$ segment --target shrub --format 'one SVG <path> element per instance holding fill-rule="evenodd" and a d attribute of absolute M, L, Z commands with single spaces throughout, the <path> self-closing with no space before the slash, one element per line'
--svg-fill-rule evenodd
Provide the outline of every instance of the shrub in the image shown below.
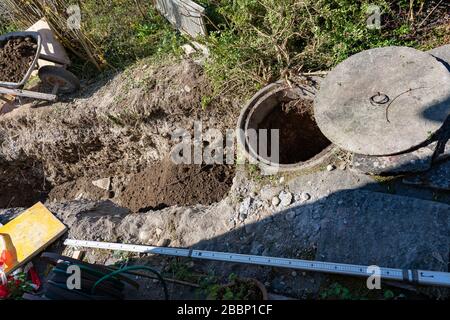
<path fill-rule="evenodd" d="M 290 71 L 313 71 L 329 69 L 353 54 L 369 48 L 391 45 L 421 46 L 416 36 L 416 28 L 422 19 L 411 20 L 411 12 L 419 12 L 422 18 L 427 15 L 423 7 L 425 2 L 412 0 L 396 2 L 382 0 L 218 0 L 201 0 L 210 16 L 211 35 L 204 40 L 211 50 L 211 58 L 206 67 L 215 89 L 215 94 L 220 94 L 231 90 L 237 94 L 246 96 L 267 83 L 288 76 Z M 369 5 L 377 5 L 383 10 L 381 30 L 367 28 L 367 22 Z"/>

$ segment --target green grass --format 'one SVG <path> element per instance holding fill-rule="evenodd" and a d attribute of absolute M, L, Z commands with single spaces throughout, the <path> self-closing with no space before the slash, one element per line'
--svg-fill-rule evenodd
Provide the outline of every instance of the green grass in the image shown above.
<path fill-rule="evenodd" d="M 4 18 L 0 17 L 0 35 L 11 32 L 16 31 L 17 31 L 17 27 L 10 21 L 8 21 Z"/>
<path fill-rule="evenodd" d="M 211 35 L 204 40 L 211 52 L 211 58 L 205 67 L 215 89 L 215 96 L 228 92 L 247 97 L 266 84 L 285 77 L 292 71 L 308 71 L 328 70 L 351 55 L 370 48 L 394 45 L 422 48 L 427 46 L 415 33 L 420 20 L 410 21 L 408 17 L 410 1 L 398 1 L 394 3 L 383 0 L 250 0 L 201 0 L 212 20 L 209 26 Z M 382 28 L 378 30 L 367 29 L 368 5 L 378 5 L 382 10 Z M 434 45 L 443 43 L 446 32 L 440 31 L 433 38 Z M 422 1 L 413 1 L 413 11 L 419 11 Z"/>
<path fill-rule="evenodd" d="M 134 1 L 126 0 L 115 0 L 108 4 L 99 7 L 97 1 L 90 0 L 83 3 L 83 10 L 89 13 L 85 24 L 86 32 L 95 43 L 101 47 L 105 58 L 110 64 L 116 67 L 121 68 L 133 62 L 142 58 L 154 55 L 161 55 L 173 53 L 179 54 L 183 39 L 161 15 L 159 15 L 153 7 L 147 4 L 143 3 L 141 7 L 137 8 Z"/>
<path fill-rule="evenodd" d="M 83 2 L 82 10 L 84 14 L 83 27 L 85 32 L 100 49 L 103 55 L 103 59 L 112 67 L 120 70 L 124 69 L 138 60 L 148 57 L 160 59 L 167 55 L 173 55 L 180 56 L 182 52 L 181 46 L 186 40 L 149 4 L 151 3 L 139 0 L 140 6 L 135 6 L 136 1 L 126 0 L 113 0 L 100 5 L 95 0 L 88 0 Z M 75 72 L 79 74 L 86 73 L 86 67 L 84 62 L 78 60 L 75 66 Z M 88 71 L 96 72 L 91 67 Z"/>
<path fill-rule="evenodd" d="M 202 108 L 206 108 L 219 95 L 236 96 L 244 100 L 266 84 L 289 76 L 293 72 L 306 72 L 330 69 L 351 55 L 370 48 L 393 45 L 409 46 L 424 50 L 450 42 L 448 23 L 441 19 L 445 10 L 439 9 L 428 15 L 437 2 L 426 0 L 267 0 L 195 0 L 206 8 L 207 15 L 206 20 L 209 35 L 199 41 L 207 45 L 210 51 L 210 58 L 206 61 L 205 70 L 213 88 L 213 94 L 202 99 Z M 82 30 L 98 51 L 97 58 L 120 70 L 145 57 L 153 57 L 157 60 L 163 60 L 169 55 L 181 56 L 180 46 L 186 41 L 154 8 L 151 1 L 141 0 L 86 0 L 81 2 Z M 370 5 L 378 5 L 382 11 L 382 27 L 379 31 L 367 28 L 368 9 Z M 99 73 L 86 62 L 74 57 L 73 71 L 79 75 L 88 78 Z M 14 26 L 0 20 L 0 31 L 9 30 Z M 433 26 L 428 29 L 428 22 Z"/>

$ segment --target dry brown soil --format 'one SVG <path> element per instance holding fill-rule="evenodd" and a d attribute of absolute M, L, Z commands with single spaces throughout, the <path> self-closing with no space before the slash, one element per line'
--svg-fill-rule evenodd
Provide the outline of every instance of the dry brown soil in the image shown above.
<path fill-rule="evenodd" d="M 11 82 L 19 82 L 23 79 L 35 57 L 37 45 L 33 39 L 29 37 L 19 37 L 13 38 L 5 42 L 0 42 L 0 81 Z"/>
<path fill-rule="evenodd" d="M 278 105 L 271 113 L 270 112 L 259 126 L 259 129 L 268 129 L 269 131 L 273 129 L 279 129 L 280 139 L 279 147 L 280 149 L 280 156 L 279 160 L 281 164 L 292 164 L 308 160 L 318 154 L 330 145 L 330 141 L 322 134 L 315 121 L 312 113 L 312 101 L 306 100 L 294 100 Z M 268 146 L 270 154 L 270 143 Z"/>
<path fill-rule="evenodd" d="M 113 177 L 110 190 L 104 190 L 93 185 L 91 179 L 83 178 L 57 186 L 50 192 L 49 197 L 50 201 L 62 202 L 80 198 L 86 198 L 92 200 L 110 199 L 123 207 L 127 208 L 134 212 L 154 210 L 158 210 L 175 205 L 184 206 L 199 204 L 208 205 L 220 201 L 226 196 L 232 185 L 234 174 L 234 168 L 224 165 L 175 165 L 171 161 L 165 160 L 154 164 L 142 171 L 124 176 Z"/>

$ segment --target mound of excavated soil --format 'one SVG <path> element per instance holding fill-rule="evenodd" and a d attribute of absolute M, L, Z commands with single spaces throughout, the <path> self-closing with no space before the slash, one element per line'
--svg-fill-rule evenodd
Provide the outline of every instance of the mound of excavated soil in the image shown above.
<path fill-rule="evenodd" d="M 0 81 L 11 82 L 21 82 L 33 61 L 36 54 L 37 46 L 35 40 L 30 37 L 19 37 L 10 39 L 5 42 L 0 42 Z"/>
<path fill-rule="evenodd" d="M 168 162 L 155 165 L 133 176 L 133 178 L 123 191 L 120 200 L 122 205 L 134 211 L 147 211 L 153 209 L 160 209 L 171 206 L 178 205 L 182 206 L 198 204 L 208 205 L 223 199 L 231 188 L 234 172 L 233 168 L 223 165 L 212 165 L 208 166 L 192 165 L 175 165 Z"/>
<path fill-rule="evenodd" d="M 125 176 L 112 178 L 110 190 L 105 190 L 95 186 L 90 178 L 83 178 L 63 184 L 54 188 L 49 195 L 50 201 L 62 202 L 82 198 L 93 200 L 99 200 L 110 199 L 120 205 L 129 209 L 133 212 L 155 210 L 177 205 L 184 206 L 199 204 L 208 205 L 222 200 L 231 188 L 234 175 L 234 168 L 223 165 L 176 165 L 169 161 L 161 161 L 138 173 Z"/>

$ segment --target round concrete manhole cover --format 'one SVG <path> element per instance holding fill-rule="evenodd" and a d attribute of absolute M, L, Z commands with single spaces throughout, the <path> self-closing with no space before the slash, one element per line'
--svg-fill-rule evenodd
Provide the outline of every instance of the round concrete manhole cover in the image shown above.
<path fill-rule="evenodd" d="M 316 121 L 323 133 L 334 143 L 344 149 L 356 153 L 370 155 L 389 155 L 407 151 L 423 143 L 442 126 L 450 111 L 450 74 L 446 68 L 431 55 L 411 48 L 403 47 L 387 47 L 368 50 L 357 54 L 347 59 L 330 72 L 322 84 L 314 105 Z"/>

